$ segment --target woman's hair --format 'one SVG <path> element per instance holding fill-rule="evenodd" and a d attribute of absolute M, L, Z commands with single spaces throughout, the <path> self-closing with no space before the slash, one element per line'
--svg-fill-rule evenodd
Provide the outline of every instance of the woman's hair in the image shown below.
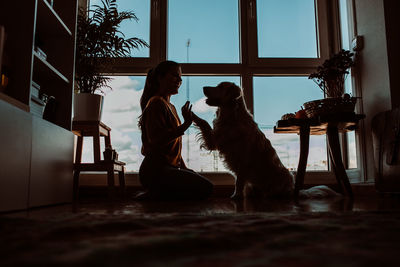
<path fill-rule="evenodd" d="M 143 112 L 147 104 L 147 103 L 150 99 L 152 97 L 156 94 L 159 88 L 159 78 L 163 77 L 167 74 L 170 69 L 175 68 L 180 66 L 179 63 L 172 61 L 161 61 L 157 66 L 153 68 L 148 71 L 145 84 L 142 95 L 140 99 L 140 104 L 142 112 Z M 142 123 L 142 114 L 139 118 L 139 122 L 138 124 L 141 129 Z"/>

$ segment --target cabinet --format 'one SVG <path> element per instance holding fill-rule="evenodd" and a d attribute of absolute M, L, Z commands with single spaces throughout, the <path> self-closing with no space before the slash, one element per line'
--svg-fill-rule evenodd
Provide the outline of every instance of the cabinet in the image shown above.
<path fill-rule="evenodd" d="M 6 38 L 3 57 L 2 69 L 8 76 L 8 86 L 0 92 L 1 127 L 0 140 L 3 148 L 0 153 L 0 168 L 0 196 L 0 211 L 24 207 L 6 204 L 15 200 L 11 197 L 7 199 L 7 195 L 21 196 L 18 203 L 25 203 L 25 207 L 53 204 L 64 202 L 69 202 L 72 198 L 73 135 L 71 131 L 74 77 L 75 37 L 77 14 L 77 0 L 54 0 L 52 5 L 48 0 L 28 0 L 24 1 L 3 1 L 0 10 L 0 25 L 5 26 Z M 33 82 L 40 86 L 40 92 L 54 97 L 55 107 L 48 121 L 35 114 L 31 98 Z M 15 193 L 10 194 L 2 195 L 7 191 Z"/>

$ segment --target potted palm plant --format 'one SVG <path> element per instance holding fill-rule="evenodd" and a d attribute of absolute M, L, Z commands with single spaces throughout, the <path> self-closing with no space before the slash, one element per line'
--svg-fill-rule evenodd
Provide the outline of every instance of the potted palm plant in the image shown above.
<path fill-rule="evenodd" d="M 335 113 L 353 112 L 357 98 L 344 93 L 345 80 L 350 71 L 348 71 L 354 64 L 353 53 L 347 50 L 341 50 L 325 61 L 322 65 L 318 67 L 316 72 L 310 74 L 308 78 L 313 80 L 320 88 L 323 92 L 326 98 L 312 101 L 304 103 L 305 110 L 308 117 L 314 117 L 320 115 Z"/>
<path fill-rule="evenodd" d="M 101 75 L 106 73 L 109 67 L 116 58 L 121 57 L 129 57 L 133 49 L 138 49 L 142 47 L 150 47 L 144 40 L 134 37 L 128 38 L 119 30 L 121 22 L 128 20 L 139 21 L 134 12 L 130 11 L 118 11 L 116 0 L 102 0 L 100 5 L 94 5 L 92 9 L 87 10 L 82 8 L 79 9 L 78 14 L 76 41 L 75 85 L 74 110 L 74 120 L 101 120 L 101 114 L 104 91 L 105 88 L 110 88 L 108 84 L 112 78 Z"/>

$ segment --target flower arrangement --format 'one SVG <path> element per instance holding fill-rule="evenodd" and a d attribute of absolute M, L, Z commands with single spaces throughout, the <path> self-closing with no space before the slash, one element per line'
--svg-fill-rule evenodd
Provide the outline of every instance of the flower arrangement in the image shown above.
<path fill-rule="evenodd" d="M 353 59 L 354 53 L 347 50 L 342 50 L 330 58 L 326 60 L 323 64 L 317 68 L 317 71 L 309 75 L 308 79 L 313 79 L 316 83 L 321 89 L 327 97 L 341 97 L 344 91 L 344 82 L 349 72 L 348 69 L 354 65 L 354 61 Z"/>

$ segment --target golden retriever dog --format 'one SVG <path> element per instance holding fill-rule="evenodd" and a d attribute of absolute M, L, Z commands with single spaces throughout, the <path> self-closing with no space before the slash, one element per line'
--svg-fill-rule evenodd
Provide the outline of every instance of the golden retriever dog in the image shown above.
<path fill-rule="evenodd" d="M 215 87 L 204 87 L 203 89 L 207 105 L 218 107 L 215 118 L 213 122 L 213 128 L 204 120 L 193 113 L 193 121 L 200 130 L 199 137 L 201 143 L 201 147 L 210 150 L 218 150 L 227 168 L 231 170 L 236 177 L 235 190 L 231 198 L 256 197 L 288 197 L 293 195 L 294 187 L 294 178 L 287 168 L 283 165 L 271 143 L 262 132 L 247 109 L 241 88 L 230 82 L 223 82 Z M 326 188 L 321 188 L 317 194 L 318 195 L 330 190 Z"/>

